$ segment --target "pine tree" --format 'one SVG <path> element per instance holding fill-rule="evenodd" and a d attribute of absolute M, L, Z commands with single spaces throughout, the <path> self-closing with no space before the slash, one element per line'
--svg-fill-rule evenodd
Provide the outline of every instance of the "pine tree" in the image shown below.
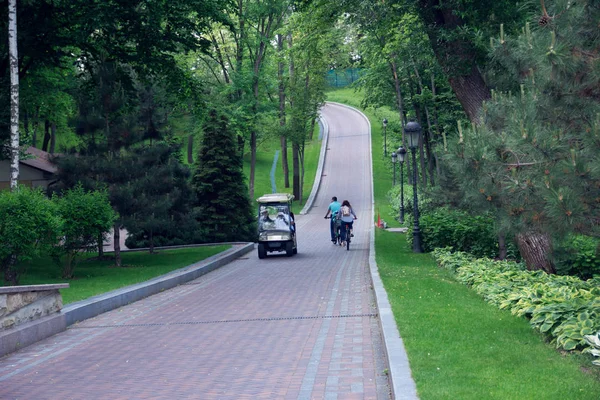
<path fill-rule="evenodd" d="M 156 237 L 165 235 L 174 236 L 167 228 L 176 220 L 179 225 L 180 237 L 184 236 L 187 232 L 181 232 L 183 224 L 181 220 L 185 217 L 181 214 L 187 214 L 187 201 L 189 189 L 189 169 L 178 160 L 181 146 L 162 142 L 153 145 L 139 147 L 130 150 L 129 158 L 132 162 L 132 171 L 136 175 L 131 177 L 129 184 L 134 194 L 132 205 L 134 212 L 125 219 L 124 224 L 130 235 L 134 235 L 148 243 L 150 253 L 154 252 Z M 187 240 L 187 244 L 192 242 Z"/>
<path fill-rule="evenodd" d="M 236 241 L 254 241 L 256 232 L 255 219 L 249 200 L 247 188 L 242 170 L 242 160 L 239 156 L 233 134 L 229 129 L 227 118 L 218 114 L 216 110 L 211 110 L 204 127 L 204 133 L 197 164 L 192 182 L 196 197 L 197 216 L 198 220 L 208 232 L 208 239 L 213 242 Z"/>
<path fill-rule="evenodd" d="M 525 26 L 521 35 L 514 38 L 502 36 L 494 41 L 491 57 L 490 79 L 497 84 L 491 100 L 484 104 L 481 125 L 461 131 L 459 141 L 447 155 L 446 160 L 454 175 L 462 178 L 458 180 L 466 204 L 481 210 L 489 210 L 495 213 L 499 231 L 515 237 L 521 254 L 530 269 L 540 269 L 551 273 L 555 271 L 552 254 L 555 242 L 574 232 L 598 236 L 600 217 L 600 62 L 598 55 L 600 35 L 596 22 L 600 19 L 600 6 L 597 1 L 575 2 L 557 1 L 542 8 L 542 16 L 537 27 Z"/>

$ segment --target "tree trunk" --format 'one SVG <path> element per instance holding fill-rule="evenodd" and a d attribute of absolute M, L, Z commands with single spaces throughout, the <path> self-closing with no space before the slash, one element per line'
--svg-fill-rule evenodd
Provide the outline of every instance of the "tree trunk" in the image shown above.
<path fill-rule="evenodd" d="M 101 259 L 104 257 L 104 248 L 103 250 L 104 244 L 104 238 L 102 234 L 99 234 L 98 237 L 98 258 Z"/>
<path fill-rule="evenodd" d="M 424 147 L 426 155 L 422 161 L 422 169 L 424 176 L 428 171 L 431 186 L 434 186 L 433 162 L 433 158 L 431 145 L 432 127 L 430 115 L 428 106 L 425 104 L 423 104 L 424 111 L 427 124 L 427 129 L 423 129 L 423 135 Z M 413 59 L 413 67 L 416 77 L 419 89 L 418 93 L 422 94 L 424 91 L 424 86 L 416 64 Z M 425 168 L 425 159 L 426 161 L 427 168 Z"/>
<path fill-rule="evenodd" d="M 505 234 L 501 233 L 499 234 L 498 235 L 498 247 L 499 245 L 498 258 L 500 260 L 504 260 L 508 257 L 507 256 L 506 237 Z"/>
<path fill-rule="evenodd" d="M 155 250 L 154 252 L 153 234 L 153 231 L 154 230 L 150 229 L 149 236 L 149 253 L 154 254 Z"/>
<path fill-rule="evenodd" d="M 457 10 L 454 2 L 435 0 L 419 0 L 418 11 L 424 21 L 427 33 L 435 55 L 440 65 L 449 78 L 449 83 L 462 107 L 471 121 L 477 123 L 478 117 L 482 102 L 490 98 L 490 92 L 476 64 L 477 51 L 473 43 L 467 40 L 458 40 L 449 41 L 445 39 L 447 31 L 455 31 L 464 26 L 464 22 L 460 16 L 462 10 Z"/>
<path fill-rule="evenodd" d="M 282 163 L 282 167 L 284 176 L 284 187 L 286 188 L 290 188 L 289 169 L 288 153 L 287 148 L 288 150 L 287 143 L 287 139 L 284 135 L 280 136 L 280 140 L 282 159 L 281 158 Z"/>
<path fill-rule="evenodd" d="M 525 262 L 528 270 L 542 270 L 547 273 L 552 274 L 556 272 L 553 262 L 551 258 L 552 252 L 552 245 L 550 236 L 546 233 L 526 232 L 528 233 L 520 233 L 516 235 L 517 242 L 521 256 Z"/>
<path fill-rule="evenodd" d="M 189 135 L 188 138 L 187 155 L 187 159 L 189 164 L 193 164 L 194 160 L 193 159 L 193 143 L 194 139 L 193 135 Z"/>
<path fill-rule="evenodd" d="M 2 267 L 4 271 L 4 281 L 8 284 L 12 286 L 18 285 L 19 281 L 19 276 L 17 271 L 14 267 L 16 263 L 16 255 L 10 255 L 7 259 L 3 260 Z"/>
<path fill-rule="evenodd" d="M 473 122 L 477 123 L 478 121 L 479 112 L 483 102 L 491 98 L 490 92 L 479 71 L 474 64 L 471 69 L 471 73 L 467 75 L 449 78 L 449 83 L 470 120 Z"/>
<path fill-rule="evenodd" d="M 44 127 L 44 136 L 42 148 L 43 151 L 48 151 L 48 144 L 49 146 L 51 136 L 50 131 L 50 122 L 49 120 L 45 120 Z"/>
<path fill-rule="evenodd" d="M 427 185 L 427 175 L 425 165 L 424 145 L 425 141 L 425 131 L 426 130 L 422 129 L 421 134 L 419 138 L 419 149 L 418 147 L 419 155 L 421 185 L 424 189 Z M 409 68 L 407 68 L 406 71 L 407 72 L 408 84 L 409 89 L 411 98 L 415 98 L 415 93 L 420 94 L 418 87 L 413 89 L 413 78 Z M 413 101 L 413 107 L 415 112 L 416 120 L 422 127 L 421 121 L 422 122 L 421 110 L 419 106 L 420 105 Z M 419 169 L 417 169 L 417 173 L 416 177 L 419 178 Z"/>
<path fill-rule="evenodd" d="M 406 147 L 405 145 L 404 128 L 406 122 L 405 119 L 405 115 L 403 105 L 403 98 L 398 74 L 397 65 L 393 57 L 390 63 L 390 67 L 392 71 L 392 74 L 394 81 L 397 103 L 398 111 L 402 129 L 402 145 Z"/>
<path fill-rule="evenodd" d="M 11 138 L 10 142 L 11 146 L 10 183 L 11 191 L 17 188 L 19 176 L 19 144 L 20 146 L 19 132 L 19 64 L 17 42 L 17 4 L 16 0 L 9 0 L 8 7 L 8 13 L 9 21 L 8 28 L 9 48 L 10 70 L 10 114 L 10 124 Z"/>
<path fill-rule="evenodd" d="M 405 111 L 403 107 L 403 99 L 399 77 L 398 68 L 394 56 L 392 56 L 392 60 L 390 63 L 391 68 L 395 86 L 397 103 L 398 111 L 402 129 L 401 136 L 402 134 L 402 145 L 407 148 L 406 144 L 404 128 L 406 124 L 406 118 Z M 408 180 L 408 184 L 412 184 L 412 167 L 410 162 L 407 162 L 406 164 Z"/>
<path fill-rule="evenodd" d="M 292 144 L 293 166 L 293 193 L 296 199 L 301 199 L 300 186 L 300 175 L 299 152 L 299 148 L 298 144 L 294 143 Z"/>
<path fill-rule="evenodd" d="M 122 265 L 121 254 L 120 249 L 120 223 L 114 223 L 113 227 L 114 235 L 113 233 L 114 252 L 115 266 L 117 267 L 121 267 Z"/>
<path fill-rule="evenodd" d="M 304 162 L 305 147 L 305 143 L 301 143 L 303 144 L 299 147 L 299 161 L 300 169 L 299 190 L 299 195 L 298 200 L 299 204 L 303 204 L 303 186 L 305 173 Z"/>
<path fill-rule="evenodd" d="M 54 154 L 55 150 L 56 140 L 56 124 L 53 122 L 51 125 L 51 133 L 50 146 L 49 153 Z"/>
<path fill-rule="evenodd" d="M 281 129 L 286 125 L 285 104 L 286 95 L 285 94 L 285 86 L 283 78 L 284 63 L 279 60 L 278 67 L 279 93 L 279 120 Z M 284 178 L 284 188 L 290 188 L 289 171 L 289 167 L 287 153 L 287 138 L 283 133 L 280 137 L 281 153 L 281 159 Z M 277 48 L 279 53 L 283 54 L 283 35 L 279 34 L 277 36 Z"/>

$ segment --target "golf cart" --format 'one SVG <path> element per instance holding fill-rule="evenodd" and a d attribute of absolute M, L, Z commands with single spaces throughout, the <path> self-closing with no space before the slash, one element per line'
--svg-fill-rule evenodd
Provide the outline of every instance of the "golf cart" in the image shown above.
<path fill-rule="evenodd" d="M 256 200 L 259 204 L 258 211 L 258 257 L 261 259 L 265 258 L 268 252 L 281 252 L 285 251 L 287 256 L 291 256 L 297 253 L 296 229 L 291 208 L 294 196 L 287 193 L 276 193 L 272 194 L 265 194 Z"/>

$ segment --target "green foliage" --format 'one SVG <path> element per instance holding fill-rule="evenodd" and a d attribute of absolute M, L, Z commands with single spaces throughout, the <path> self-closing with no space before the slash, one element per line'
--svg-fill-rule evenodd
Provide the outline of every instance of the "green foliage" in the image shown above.
<path fill-rule="evenodd" d="M 242 160 L 238 155 L 233 135 L 229 129 L 227 118 L 221 115 L 215 110 L 210 110 L 204 129 L 204 136 L 200 150 L 197 165 L 192 180 L 192 184 L 195 194 L 196 217 L 199 222 L 207 231 L 207 240 L 215 242 L 238 241 L 254 241 L 256 235 L 255 216 L 249 201 L 247 188 L 242 171 Z"/>
<path fill-rule="evenodd" d="M 56 206 L 56 213 L 63 219 L 62 231 L 62 239 L 53 247 L 53 254 L 56 261 L 60 263 L 62 257 L 62 277 L 68 279 L 73 278 L 76 265 L 83 251 L 91 251 L 97 249 L 98 238 L 104 236 L 111 228 L 116 216 L 109 202 L 107 191 L 95 191 L 87 192 L 80 184 L 72 189 L 68 190 L 61 196 L 54 194 L 52 199 Z"/>
<path fill-rule="evenodd" d="M 17 285 L 23 271 L 18 263 L 38 255 L 55 243 L 62 227 L 62 219 L 57 215 L 55 206 L 40 190 L 19 186 L 15 191 L 0 191 L 0 244 L 0 270 L 4 275 L 5 283 Z"/>
<path fill-rule="evenodd" d="M 437 248 L 449 247 L 457 251 L 466 252 L 478 257 L 487 257 L 494 258 L 499 256 L 498 240 L 493 219 L 490 215 L 473 215 L 468 212 L 443 207 L 431 209 L 426 212 L 420 211 L 419 225 L 421 230 L 423 251 L 430 252 Z M 412 214 L 407 217 L 406 225 L 409 229 L 408 240 L 412 242 L 413 219 Z M 514 243 L 508 243 L 508 257 L 515 259 L 518 255 Z"/>
<path fill-rule="evenodd" d="M 460 253 L 452 253 L 448 248 L 435 250 L 434 255 L 439 265 L 454 272 L 457 280 L 469 286 L 487 301 L 518 316 L 527 318 L 533 327 L 549 337 L 556 346 L 565 350 L 581 350 L 589 346 L 583 337 L 600 330 L 600 281 L 592 279 L 583 281 L 576 277 L 551 275 L 538 271 L 527 271 L 522 264 L 504 261 L 499 262 L 484 258 L 479 259 L 467 257 Z"/>
<path fill-rule="evenodd" d="M 575 275 L 583 279 L 587 279 L 591 278 L 595 275 L 600 275 L 600 258 L 598 254 L 600 247 L 600 239 L 582 235 L 575 235 L 570 237 L 556 250 L 557 266 L 557 272 L 561 274 Z"/>
<path fill-rule="evenodd" d="M 452 171 L 454 190 L 462 200 L 461 209 L 493 212 L 497 230 L 508 235 L 544 235 L 556 242 L 575 232 L 598 237 L 598 218 L 600 191 L 600 140 L 600 103 L 599 98 L 600 76 L 597 72 L 597 60 L 594 55 L 600 42 L 597 26 L 600 10 L 592 0 L 574 3 L 553 2 L 548 11 L 552 15 L 561 15 L 549 23 L 536 26 L 524 25 L 520 35 L 501 35 L 492 39 L 489 67 L 489 78 L 496 88 L 490 100 L 484 104 L 477 124 L 461 131 L 461 140 L 451 143 L 443 161 Z M 551 260 L 549 245 L 537 254 L 538 259 Z"/>

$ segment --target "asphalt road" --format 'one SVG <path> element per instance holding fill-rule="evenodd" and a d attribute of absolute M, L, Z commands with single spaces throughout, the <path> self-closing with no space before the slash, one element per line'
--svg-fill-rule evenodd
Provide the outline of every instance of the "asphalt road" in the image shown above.
<path fill-rule="evenodd" d="M 71 326 L 68 330 L 0 359 L 0 399 L 386 399 L 391 397 L 378 313 L 369 270 L 370 232 L 373 227 L 369 123 L 358 113 L 341 106 L 329 104 L 321 112 L 330 129 L 321 184 L 313 206 L 307 214 L 296 216 L 299 254 L 289 258 L 282 254 L 259 260 L 255 251 L 194 281 Z M 357 216 L 350 252 L 329 242 L 328 221 L 323 219 L 332 195 L 351 201 Z"/>

